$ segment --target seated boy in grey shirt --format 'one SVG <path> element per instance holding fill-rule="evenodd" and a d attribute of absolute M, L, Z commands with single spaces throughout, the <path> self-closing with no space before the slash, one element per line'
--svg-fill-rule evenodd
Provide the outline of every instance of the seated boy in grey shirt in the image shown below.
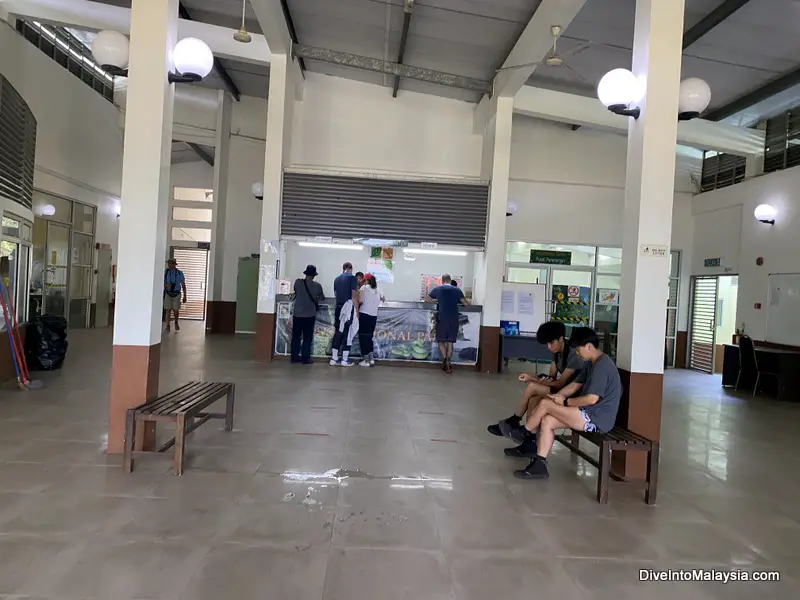
<path fill-rule="evenodd" d="M 589 362 L 577 381 L 582 383 L 581 395 L 569 399 L 558 393 L 548 395 L 547 399 L 540 402 L 525 424 L 526 432 L 537 432 L 537 454 L 526 468 L 514 472 L 515 477 L 523 479 L 540 479 L 548 477 L 547 458 L 555 439 L 555 430 L 569 428 L 574 430 L 606 432 L 614 427 L 622 391 L 622 386 L 618 371 L 612 359 L 599 350 L 599 338 L 591 328 L 582 327 L 573 329 L 570 339 L 570 344 L 581 358 Z"/>

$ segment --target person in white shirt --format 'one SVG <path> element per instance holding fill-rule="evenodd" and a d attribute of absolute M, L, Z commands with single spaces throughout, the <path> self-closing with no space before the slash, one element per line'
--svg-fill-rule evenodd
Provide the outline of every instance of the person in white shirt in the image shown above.
<path fill-rule="evenodd" d="M 365 367 L 369 367 L 375 364 L 374 358 L 373 337 L 377 321 L 378 309 L 384 298 L 377 286 L 375 276 L 368 272 L 364 277 L 362 286 L 359 291 L 360 316 L 359 329 L 359 342 L 363 359 L 358 365 Z"/>

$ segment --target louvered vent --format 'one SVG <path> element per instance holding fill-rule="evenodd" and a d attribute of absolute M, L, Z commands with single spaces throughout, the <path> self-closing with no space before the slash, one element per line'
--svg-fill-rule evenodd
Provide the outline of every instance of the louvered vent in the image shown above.
<path fill-rule="evenodd" d="M 36 121 L 27 104 L 5 77 L 0 74 L 0 195 L 16 202 L 28 208 L 32 208 L 32 202 L 35 156 L 36 130 Z"/>

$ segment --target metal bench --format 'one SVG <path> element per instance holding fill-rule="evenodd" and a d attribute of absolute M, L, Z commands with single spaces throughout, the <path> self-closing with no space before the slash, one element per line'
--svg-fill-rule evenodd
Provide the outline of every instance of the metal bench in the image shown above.
<path fill-rule="evenodd" d="M 646 504 L 652 505 L 656 503 L 659 454 L 659 443 L 648 439 L 623 427 L 615 426 L 611 431 L 604 433 L 578 431 L 572 430 L 570 438 L 563 435 L 556 436 L 556 440 L 594 466 L 599 469 L 597 492 L 597 499 L 599 503 L 604 504 L 608 503 L 608 492 L 610 480 L 625 481 L 624 477 L 619 476 L 611 471 L 612 450 L 648 452 L 645 499 Z M 600 448 L 599 461 L 587 454 L 578 447 L 581 436 Z"/>
<path fill-rule="evenodd" d="M 181 475 L 183 471 L 185 437 L 210 419 L 225 419 L 225 431 L 233 430 L 233 419 L 235 386 L 231 383 L 213 382 L 190 382 L 165 395 L 127 411 L 123 461 L 123 467 L 126 473 L 132 473 L 134 466 L 133 455 L 137 422 L 151 422 L 166 421 L 175 423 L 175 436 L 157 450 L 163 453 L 174 445 L 174 475 Z M 222 413 L 214 413 L 204 412 L 209 406 L 226 396 L 226 411 Z"/>

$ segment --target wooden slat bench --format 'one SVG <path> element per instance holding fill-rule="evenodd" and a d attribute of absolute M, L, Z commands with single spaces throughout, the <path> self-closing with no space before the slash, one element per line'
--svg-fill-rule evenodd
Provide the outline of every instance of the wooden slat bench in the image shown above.
<path fill-rule="evenodd" d="M 137 422 L 151 422 L 166 421 L 175 423 L 175 436 L 157 450 L 163 453 L 174 445 L 174 471 L 176 475 L 181 475 L 183 471 L 185 437 L 210 419 L 225 419 L 225 431 L 233 430 L 233 419 L 235 386 L 231 383 L 213 382 L 190 382 L 152 401 L 128 410 L 126 417 L 126 427 L 124 445 L 123 467 L 126 473 L 131 473 L 134 467 L 133 455 Z M 209 406 L 226 396 L 226 411 L 222 413 L 214 413 L 204 412 Z"/>
<path fill-rule="evenodd" d="M 611 471 L 612 450 L 629 451 L 640 451 L 648 453 L 645 499 L 646 504 L 652 505 L 656 503 L 659 454 L 659 443 L 650 440 L 623 427 L 615 426 L 609 433 L 588 432 L 572 430 L 570 438 L 563 435 L 557 435 L 555 439 L 598 469 L 597 501 L 605 505 L 608 501 L 608 494 L 610 479 L 621 481 L 626 480 Z M 596 445 L 600 448 L 599 461 L 587 454 L 579 448 L 580 438 L 584 438 Z"/>

